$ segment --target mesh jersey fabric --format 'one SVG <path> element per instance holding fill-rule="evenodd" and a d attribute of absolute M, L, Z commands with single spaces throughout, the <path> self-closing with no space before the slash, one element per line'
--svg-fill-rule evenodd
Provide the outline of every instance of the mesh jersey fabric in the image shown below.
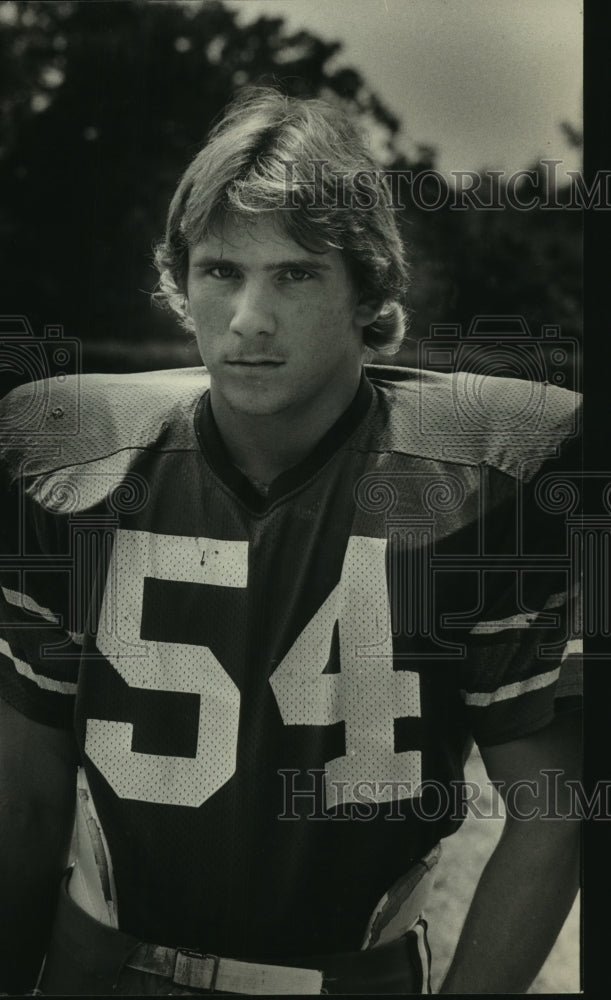
<path fill-rule="evenodd" d="M 481 746 L 505 742 L 537 730 L 573 703 L 578 690 L 573 580 L 566 556 L 566 517 L 554 491 L 578 465 L 575 395 L 555 387 L 487 376 L 475 393 L 468 377 L 369 365 L 353 403 L 304 462 L 280 476 L 263 498 L 230 462 L 212 416 L 204 369 L 68 379 L 55 415 L 31 409 L 32 398 L 45 399 L 40 383 L 15 390 L 3 403 L 3 476 L 11 513 L 4 521 L 0 695 L 32 720 L 74 729 L 112 861 L 121 929 L 146 940 L 260 961 L 357 949 L 375 903 L 410 864 L 460 825 L 463 764 L 474 738 Z"/>

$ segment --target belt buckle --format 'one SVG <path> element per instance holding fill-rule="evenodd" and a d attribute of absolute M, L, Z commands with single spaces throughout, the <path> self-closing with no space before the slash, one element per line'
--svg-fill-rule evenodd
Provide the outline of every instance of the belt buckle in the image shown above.
<path fill-rule="evenodd" d="M 200 951 L 185 949 L 177 949 L 173 979 L 175 985 L 195 987 L 202 990 L 214 991 L 220 958 L 210 954 L 204 954 Z"/>

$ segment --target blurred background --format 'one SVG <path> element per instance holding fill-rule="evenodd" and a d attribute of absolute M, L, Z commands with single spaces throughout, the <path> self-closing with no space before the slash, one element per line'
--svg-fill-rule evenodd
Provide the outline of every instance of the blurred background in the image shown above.
<path fill-rule="evenodd" d="M 579 170 L 581 146 L 581 14 L 576 0 L 367 0 L 228 0 L 80 2 L 0 2 L 0 72 L 2 76 L 0 171 L 4 207 L 1 218 L 4 288 L 1 333 L 9 337 L 19 315 L 28 317 L 36 337 L 51 323 L 82 345 L 83 370 L 140 370 L 196 364 L 199 360 L 192 340 L 149 298 L 157 283 L 151 249 L 163 231 L 167 205 L 179 175 L 202 144 L 210 123 L 240 86 L 253 82 L 276 82 L 292 94 L 329 96 L 366 121 L 374 148 L 388 169 L 406 169 L 421 175 L 420 199 L 407 197 L 398 219 L 410 249 L 412 280 L 407 303 L 412 315 L 409 339 L 395 361 L 407 365 L 429 364 L 418 345 L 440 324 L 467 329 L 477 315 L 501 317 L 495 335 L 516 329 L 516 316 L 536 339 L 544 326 L 559 326 L 562 338 L 581 340 L 581 211 L 561 207 L 570 197 L 566 170 Z M 457 170 L 483 173 L 478 201 L 492 200 L 496 207 L 439 205 L 439 175 L 452 191 Z M 521 168 L 536 172 L 511 181 L 520 200 L 528 203 L 537 177 L 555 208 L 518 209 L 507 199 L 507 180 Z M 576 384 L 573 348 L 553 378 L 570 388 Z"/>
<path fill-rule="evenodd" d="M 11 2 L 0 2 L 0 163 L 3 296 L 0 320 L 0 375 L 10 384 L 45 375 L 44 364 L 88 371 L 136 371 L 200 363 L 193 340 L 150 299 L 157 280 L 151 249 L 163 232 L 167 205 L 179 176 L 203 142 L 210 124 L 237 90 L 248 83 L 278 83 L 291 94 L 328 96 L 365 121 L 373 147 L 386 167 L 421 174 L 420 200 L 407 197 L 397 217 L 410 249 L 412 280 L 407 301 L 412 316 L 409 337 L 395 361 L 407 365 L 435 364 L 422 348 L 433 332 L 471 331 L 499 342 L 556 331 L 542 356 L 556 382 L 572 388 L 579 382 L 578 347 L 581 340 L 581 211 L 571 203 L 568 170 L 581 170 L 581 4 L 574 0 L 217 0 L 104 2 Z M 500 820 L 470 820 L 447 843 L 429 916 L 435 958 L 433 983 L 438 986 L 452 951 L 478 875 L 500 832 Z M 579 988 L 579 906 L 577 902 L 532 992 L 576 992 Z M 438 206 L 440 176 L 452 191 L 458 170 L 482 174 L 478 203 L 453 209 L 451 196 Z M 41 338 L 46 327 L 48 351 L 40 352 L 41 372 L 32 371 L 35 352 L 18 350 L 19 337 Z M 507 186 L 527 203 L 538 180 L 548 207 L 516 208 Z M 468 777 L 486 783 L 481 761 L 475 752 L 468 764 Z M 507 353 L 494 369 L 497 374 L 519 374 Z M 558 335 L 570 349 L 557 350 Z"/>

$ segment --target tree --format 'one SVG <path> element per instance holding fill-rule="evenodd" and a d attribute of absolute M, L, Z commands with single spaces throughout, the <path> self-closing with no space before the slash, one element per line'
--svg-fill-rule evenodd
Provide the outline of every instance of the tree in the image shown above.
<path fill-rule="evenodd" d="M 484 315 L 509 318 L 522 315 L 533 337 L 541 337 L 543 327 L 558 326 L 562 337 L 579 344 L 582 336 L 581 238 L 583 222 L 582 211 L 564 208 L 570 200 L 568 185 L 546 190 L 550 207 L 546 208 L 544 196 L 526 212 L 515 207 L 515 199 L 508 198 L 506 178 L 491 192 L 491 175 L 481 170 L 477 205 L 459 209 L 451 192 L 445 200 L 441 197 L 437 180 L 424 183 L 418 201 L 407 201 L 402 221 L 406 238 L 413 245 L 413 266 L 411 298 L 412 322 L 409 338 L 397 358 L 404 364 L 418 365 L 423 355 L 418 344 L 430 335 L 432 325 L 458 324 L 465 333 L 475 316 Z M 527 204 L 534 190 L 545 192 L 546 177 L 540 165 L 532 165 L 534 185 L 524 183 L 525 190 L 517 189 L 520 200 Z M 568 367 L 562 384 L 569 389 L 578 386 L 578 368 Z M 556 349 L 551 340 L 544 347 L 544 354 L 552 354 Z M 433 212 L 421 206 L 435 204 L 436 197 L 441 205 Z M 495 209 L 482 208 L 480 204 L 497 204 Z M 551 364 L 549 370 L 556 373 L 557 365 Z"/>

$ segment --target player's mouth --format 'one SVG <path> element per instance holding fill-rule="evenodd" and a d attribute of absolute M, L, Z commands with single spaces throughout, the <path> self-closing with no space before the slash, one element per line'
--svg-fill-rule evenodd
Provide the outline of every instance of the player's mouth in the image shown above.
<path fill-rule="evenodd" d="M 246 368 L 271 368 L 278 367 L 286 363 L 280 359 L 258 358 L 252 358 L 227 360 L 226 363 L 233 367 Z"/>

